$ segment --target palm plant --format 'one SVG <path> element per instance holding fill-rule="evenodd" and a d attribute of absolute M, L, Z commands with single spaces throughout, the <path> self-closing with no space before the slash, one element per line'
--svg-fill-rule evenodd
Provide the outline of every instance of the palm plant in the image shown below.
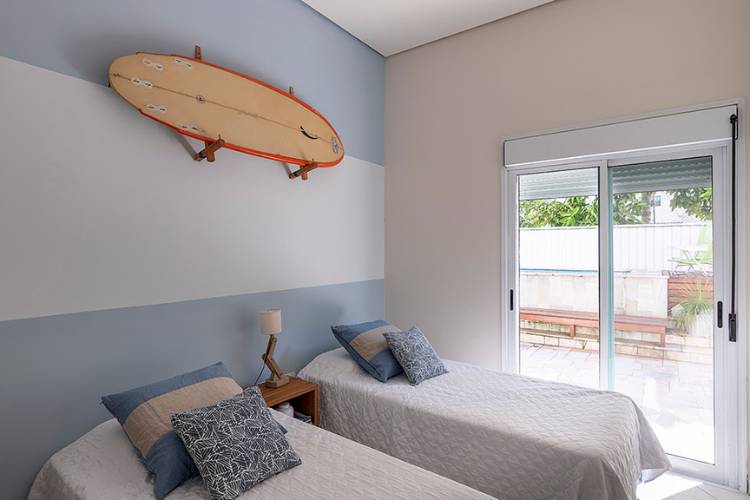
<path fill-rule="evenodd" d="M 693 326 L 700 315 L 706 313 L 711 312 L 713 307 L 712 300 L 704 294 L 703 289 L 702 280 L 698 279 L 695 283 L 696 284 L 695 293 L 687 299 L 680 302 L 678 312 L 673 315 L 673 319 L 678 327 L 687 331 Z"/>
<path fill-rule="evenodd" d="M 698 242 L 700 249 L 694 251 L 682 250 L 680 257 L 671 259 L 671 261 L 676 263 L 678 268 L 683 268 L 687 274 L 696 276 L 696 280 L 693 288 L 694 292 L 687 299 L 680 301 L 672 318 L 678 327 L 687 331 L 691 329 L 700 315 L 712 312 L 713 306 L 713 297 L 711 291 L 704 291 L 705 281 L 713 265 L 713 257 L 711 232 L 709 226 L 704 226 L 699 235 Z"/>

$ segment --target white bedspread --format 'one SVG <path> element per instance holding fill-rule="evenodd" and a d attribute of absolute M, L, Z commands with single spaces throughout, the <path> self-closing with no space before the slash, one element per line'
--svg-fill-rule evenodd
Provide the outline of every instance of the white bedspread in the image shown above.
<path fill-rule="evenodd" d="M 447 361 L 448 374 L 428 380 L 417 386 L 410 386 L 402 374 L 384 384 L 374 379 L 358 366 L 342 348 L 319 355 L 298 376 L 320 384 L 321 423 L 324 428 L 499 498 L 510 500 L 556 499 L 631 500 L 636 499 L 636 487 L 642 472 L 644 480 L 652 479 L 671 466 L 653 431 L 633 401 L 624 395 L 485 370 L 474 366 Z"/>
<path fill-rule="evenodd" d="M 487 500 L 488 496 L 457 483 L 341 437 L 295 420 L 275 412 L 274 416 L 288 429 L 287 438 L 304 461 L 301 465 L 269 479 L 238 498 L 242 500 L 347 499 L 476 499 Z M 55 454 L 42 468 L 33 485 L 29 496 L 30 500 L 91 500 L 154 499 L 147 473 L 117 422 L 113 419 L 100 425 L 77 441 Z M 209 495 L 199 478 L 193 478 L 168 496 L 168 500 L 208 499 Z"/>

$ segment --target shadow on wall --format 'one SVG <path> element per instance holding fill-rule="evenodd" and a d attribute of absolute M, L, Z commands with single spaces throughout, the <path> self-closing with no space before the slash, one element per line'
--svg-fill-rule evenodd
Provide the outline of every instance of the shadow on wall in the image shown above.
<path fill-rule="evenodd" d="M 190 138 L 182 134 L 160 125 L 158 126 L 169 132 L 171 136 L 185 151 L 189 158 L 194 158 L 197 153 L 204 148 L 204 143 L 200 141 Z M 275 165 L 280 171 L 280 176 L 283 171 L 284 179 L 287 179 L 292 172 L 289 164 L 275 161 L 276 160 L 267 160 L 263 159 L 271 165 Z M 230 154 L 235 155 L 242 155 L 243 153 L 224 149 L 218 155 Z M 134 111 L 132 107 L 130 111 Z M 195 164 L 199 164 L 197 160 Z"/>
<path fill-rule="evenodd" d="M 313 358 L 315 354 L 338 347 L 330 330 L 330 325 L 342 323 L 348 315 L 341 304 L 328 299 L 312 296 L 303 303 L 290 305 L 282 309 L 282 332 L 278 337 L 275 357 L 284 371 L 297 371 Z M 267 378 L 268 372 L 260 357 L 265 351 L 268 337 L 261 334 L 259 319 L 260 311 L 265 308 L 278 307 L 270 299 L 268 307 L 250 307 L 238 312 L 236 319 L 238 331 L 247 333 L 237 340 L 237 349 L 233 350 L 231 359 L 227 361 L 230 366 L 246 364 L 257 367 L 258 372 L 263 371 L 261 382 Z M 251 372 L 247 383 L 253 383 L 257 377 Z M 311 321 L 303 318 L 318 318 Z M 250 360 L 246 359 L 250 352 Z"/>
<path fill-rule="evenodd" d="M 185 51 L 182 55 L 193 56 L 193 46 L 188 50 L 179 44 L 161 37 L 157 34 L 151 33 L 146 37 L 123 33 L 101 32 L 99 33 L 72 37 L 64 43 L 61 49 L 65 60 L 78 72 L 91 81 L 104 85 L 108 84 L 108 69 L 110 64 L 115 58 L 140 51 L 166 53 L 170 54 Z"/>

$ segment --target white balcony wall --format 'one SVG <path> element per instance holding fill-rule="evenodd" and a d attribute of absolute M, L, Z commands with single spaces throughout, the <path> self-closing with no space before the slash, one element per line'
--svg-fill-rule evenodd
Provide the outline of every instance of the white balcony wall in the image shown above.
<path fill-rule="evenodd" d="M 520 286 L 519 295 L 522 307 L 588 312 L 599 312 L 598 294 L 598 279 L 595 272 L 585 272 L 581 273 L 552 271 L 542 272 L 522 271 L 520 275 Z M 615 273 L 615 293 L 614 302 L 616 315 L 643 316 L 657 318 L 668 318 L 668 277 L 654 274 L 634 274 Z"/>
<path fill-rule="evenodd" d="M 614 269 L 618 272 L 629 272 L 661 274 L 665 271 L 685 269 L 671 260 L 682 256 L 683 252 L 705 251 L 709 245 L 701 237 L 701 229 L 707 225 L 700 223 L 681 223 L 677 224 L 623 225 L 614 226 L 613 243 Z M 598 236 L 596 227 L 576 227 L 574 228 L 525 228 L 520 230 L 520 265 L 523 270 L 596 270 L 598 260 Z"/>

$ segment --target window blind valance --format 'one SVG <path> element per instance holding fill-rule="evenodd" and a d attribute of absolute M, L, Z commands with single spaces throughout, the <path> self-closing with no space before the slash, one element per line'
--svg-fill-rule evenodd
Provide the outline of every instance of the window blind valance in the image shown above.
<path fill-rule="evenodd" d="M 505 167 L 511 169 L 594 160 L 610 157 L 617 154 L 686 145 L 716 143 L 731 140 L 732 134 L 730 115 L 738 113 L 736 105 L 728 105 L 653 117 L 629 120 L 621 122 L 507 140 L 503 144 L 503 161 Z"/>

